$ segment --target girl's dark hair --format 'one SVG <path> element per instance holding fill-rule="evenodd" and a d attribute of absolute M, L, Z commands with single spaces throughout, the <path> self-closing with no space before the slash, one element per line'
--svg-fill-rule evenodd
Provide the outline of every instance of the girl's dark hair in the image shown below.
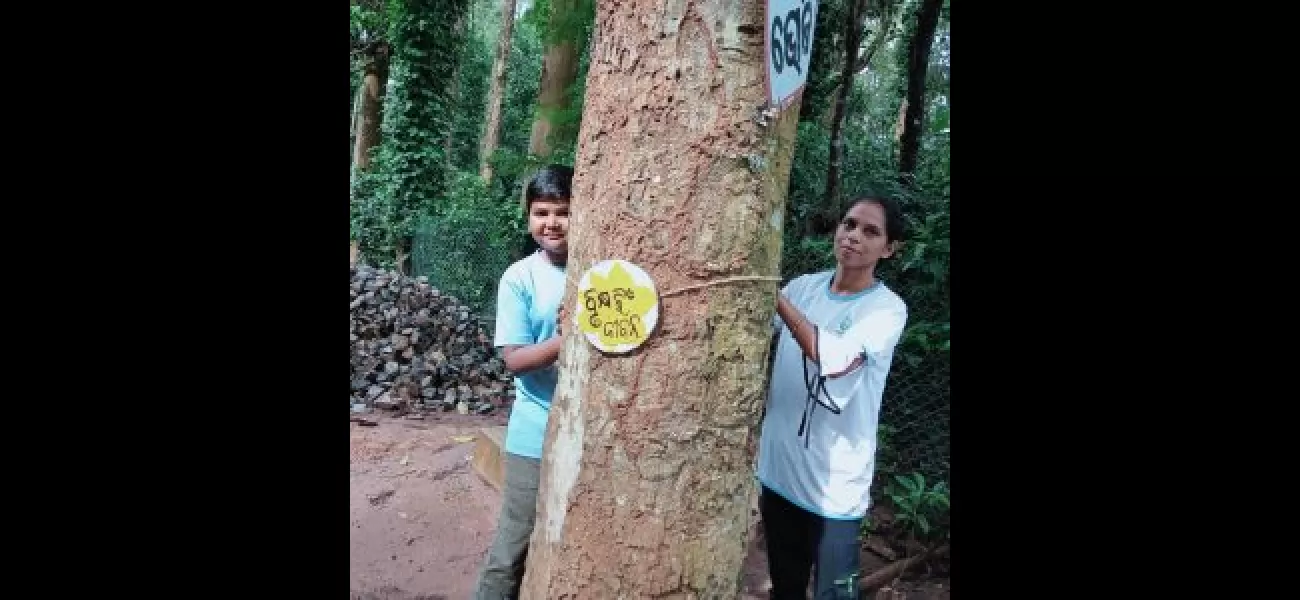
<path fill-rule="evenodd" d="M 525 211 L 531 210 L 531 204 L 536 200 L 545 198 L 560 199 L 567 201 L 571 198 L 571 186 L 573 174 L 573 168 L 555 163 L 544 167 L 535 174 L 526 187 L 525 200 Z"/>
<path fill-rule="evenodd" d="M 906 234 L 905 221 L 900 203 L 895 199 L 887 196 L 879 195 L 865 195 L 857 198 L 850 204 L 850 209 L 860 203 L 868 202 L 877 204 L 881 207 L 885 216 L 886 242 L 904 241 Z"/>

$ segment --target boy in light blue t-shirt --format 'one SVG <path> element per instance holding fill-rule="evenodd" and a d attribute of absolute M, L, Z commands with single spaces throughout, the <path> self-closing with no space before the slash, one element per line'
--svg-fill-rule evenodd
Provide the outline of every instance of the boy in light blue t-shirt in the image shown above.
<path fill-rule="evenodd" d="M 568 247 L 567 238 L 572 168 L 552 164 L 539 171 L 528 184 L 525 197 L 529 233 L 540 247 L 538 251 L 512 264 L 502 276 L 498 287 L 495 345 L 500 347 L 507 367 L 515 376 L 516 396 L 509 419 L 505 444 L 505 479 L 496 535 L 479 580 L 476 599 L 493 600 L 518 597 L 529 539 L 532 534 L 540 475 L 540 460 L 550 407 L 557 380 L 556 360 L 561 346 L 560 329 Z"/>

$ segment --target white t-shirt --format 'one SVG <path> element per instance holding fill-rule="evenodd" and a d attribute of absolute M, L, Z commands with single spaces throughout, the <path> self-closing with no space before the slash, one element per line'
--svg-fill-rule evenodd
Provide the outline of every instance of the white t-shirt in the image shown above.
<path fill-rule="evenodd" d="M 756 474 L 761 483 L 803 509 L 828 519 L 857 519 L 865 516 L 869 507 L 877 438 L 877 421 L 886 378 L 907 318 L 907 307 L 900 297 L 878 280 L 863 291 L 848 296 L 830 292 L 833 270 L 800 276 L 789 283 L 782 293 L 816 327 L 820 366 L 807 358 L 778 315 L 774 319 L 779 338 L 761 433 Z M 839 377 L 820 377 L 842 372 L 860 356 L 865 359 L 862 365 Z M 809 404 L 810 386 L 820 400 Z"/>

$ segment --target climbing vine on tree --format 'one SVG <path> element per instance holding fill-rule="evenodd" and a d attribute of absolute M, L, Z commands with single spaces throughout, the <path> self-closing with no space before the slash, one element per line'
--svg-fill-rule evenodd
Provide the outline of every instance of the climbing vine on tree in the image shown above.
<path fill-rule="evenodd" d="M 352 211 L 352 235 L 360 240 L 363 254 L 371 262 L 405 268 L 404 260 L 409 253 L 409 242 L 417 216 L 436 209 L 448 178 L 442 143 L 451 125 L 454 102 L 448 91 L 448 84 L 455 75 L 464 31 L 459 25 L 468 5 L 467 0 L 399 0 L 388 4 L 389 35 L 393 56 L 385 102 L 381 142 L 370 169 L 356 178 Z"/>

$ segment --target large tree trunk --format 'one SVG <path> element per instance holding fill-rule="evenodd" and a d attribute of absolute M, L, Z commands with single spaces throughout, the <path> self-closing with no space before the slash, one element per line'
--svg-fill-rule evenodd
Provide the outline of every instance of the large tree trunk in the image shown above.
<path fill-rule="evenodd" d="M 568 39 L 561 39 L 547 46 L 542 69 L 537 110 L 530 137 L 529 153 L 540 158 L 546 158 L 552 153 L 553 145 L 549 139 L 556 113 L 563 110 L 569 106 L 567 91 L 576 80 L 579 63 L 575 41 Z M 553 0 L 550 7 L 548 30 L 554 32 L 560 29 L 575 7 L 577 0 Z"/>
<path fill-rule="evenodd" d="M 351 129 L 353 139 L 351 143 L 355 144 L 357 126 L 360 119 L 360 111 L 365 90 L 364 86 L 362 85 L 357 87 L 357 91 L 354 97 L 352 108 Z M 352 266 L 356 265 L 359 254 L 359 244 L 357 240 L 353 239 L 350 244 L 350 262 Z M 354 146 L 354 161 L 351 166 L 352 172 L 352 178 L 355 178 L 356 172 L 355 155 L 356 151 Z M 352 200 L 350 193 L 350 201 Z"/>
<path fill-rule="evenodd" d="M 844 23 L 845 31 L 844 37 L 846 50 L 833 110 L 830 134 L 827 178 L 823 209 L 818 212 L 818 218 L 811 228 L 814 234 L 827 234 L 833 227 L 839 212 L 840 202 L 839 198 L 840 174 L 843 152 L 843 141 L 842 130 L 848 98 L 857 69 L 861 39 L 867 12 L 867 0 L 850 0 L 848 16 Z"/>
<path fill-rule="evenodd" d="M 516 0 L 502 0 L 501 18 L 502 22 L 497 45 L 487 109 L 486 124 L 480 147 L 480 175 L 484 182 L 490 182 L 492 178 L 491 156 L 496 150 L 500 135 L 501 105 L 506 85 L 506 68 L 510 51 L 516 4 Z"/>
<path fill-rule="evenodd" d="M 355 159 L 356 150 L 355 146 L 357 139 L 358 129 L 363 101 L 362 99 L 366 91 L 364 85 L 358 85 L 352 95 L 350 130 L 350 138 L 351 142 L 354 146 L 353 153 L 354 160 L 352 164 L 352 168 L 354 173 L 356 168 Z"/>
<path fill-rule="evenodd" d="M 443 132 L 443 151 L 444 167 L 447 173 L 455 171 L 455 151 L 456 115 L 460 113 L 463 104 L 460 78 L 463 65 L 462 60 L 457 60 L 448 85 L 448 98 L 451 109 L 447 110 L 447 115 Z M 462 13 L 453 24 L 454 37 L 463 43 L 468 19 L 467 13 Z"/>
<path fill-rule="evenodd" d="M 378 145 L 380 140 L 380 127 L 382 119 L 382 100 L 388 77 L 390 50 L 388 43 L 379 43 L 370 55 L 370 59 L 365 68 L 362 83 L 358 95 L 358 105 L 353 123 L 355 128 L 355 141 L 353 157 L 353 174 L 359 173 L 369 168 L 371 149 Z M 351 264 L 355 265 L 360 253 L 359 242 L 353 239 L 350 244 Z"/>
<path fill-rule="evenodd" d="M 426 150 L 432 144 L 440 143 L 453 123 L 456 105 L 448 82 L 456 76 L 463 37 L 462 24 L 469 0 L 403 0 L 401 18 L 393 25 L 390 39 L 400 60 L 399 79 L 394 81 L 393 92 L 402 95 L 400 99 L 389 99 L 390 109 L 385 117 L 386 145 L 391 145 L 396 159 L 389 174 L 394 178 L 389 185 L 393 205 L 386 234 L 394 252 L 395 269 L 401 274 L 411 274 L 410 260 L 412 241 L 407 225 L 420 217 L 445 191 L 452 175 L 443 160 L 435 160 Z"/>
<path fill-rule="evenodd" d="M 357 172 L 366 170 L 370 163 L 370 150 L 380 142 L 380 126 L 382 118 L 382 99 L 387 78 L 389 51 L 387 44 L 379 44 L 365 68 L 360 96 L 360 118 L 356 120 L 354 155 L 354 167 Z"/>
<path fill-rule="evenodd" d="M 754 113 L 766 99 L 763 0 L 652 1 L 635 3 L 598 2 L 595 37 L 576 161 L 568 279 L 574 285 L 597 260 L 627 259 L 649 272 L 661 294 L 658 328 L 641 348 L 625 356 L 603 355 L 566 323 L 558 384 L 547 431 L 537 514 L 523 585 L 523 598 L 736 598 L 750 529 L 755 487 L 753 461 L 762 406 L 777 282 L 779 270 L 783 208 L 793 154 L 799 105 L 795 102 L 765 128 Z M 576 289 L 565 290 L 570 316 L 577 311 Z"/>
<path fill-rule="evenodd" d="M 923 126 L 926 103 L 925 98 L 926 76 L 928 71 L 930 51 L 943 0 L 923 0 L 917 18 L 916 28 L 909 45 L 907 65 L 907 89 L 905 101 L 905 113 L 903 129 L 900 137 L 899 164 L 900 178 L 905 185 L 914 186 L 914 174 Z"/>

